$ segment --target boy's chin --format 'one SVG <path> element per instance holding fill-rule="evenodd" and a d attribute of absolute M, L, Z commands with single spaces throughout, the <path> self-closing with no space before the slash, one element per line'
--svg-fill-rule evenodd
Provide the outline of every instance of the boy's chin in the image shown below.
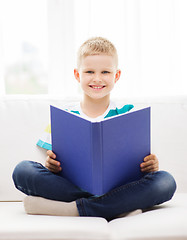
<path fill-rule="evenodd" d="M 89 94 L 84 97 L 89 98 L 96 101 L 99 100 L 103 100 L 110 99 L 110 93 L 105 95 L 101 94 Z"/>

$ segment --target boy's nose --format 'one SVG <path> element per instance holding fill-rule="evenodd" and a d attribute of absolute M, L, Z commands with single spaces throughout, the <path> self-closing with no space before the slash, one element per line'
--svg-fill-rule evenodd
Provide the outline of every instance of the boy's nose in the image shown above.
<path fill-rule="evenodd" d="M 97 74 L 95 75 L 93 80 L 95 81 L 93 82 L 101 82 L 101 78 L 100 74 Z"/>

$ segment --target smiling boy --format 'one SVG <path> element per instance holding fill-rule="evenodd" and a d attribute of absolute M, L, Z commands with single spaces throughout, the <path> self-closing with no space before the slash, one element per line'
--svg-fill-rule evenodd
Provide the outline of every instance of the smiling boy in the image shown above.
<path fill-rule="evenodd" d="M 83 91 L 83 99 L 81 103 L 81 107 L 83 112 L 88 116 L 94 118 L 104 113 L 108 107 L 110 102 L 110 94 L 115 84 L 119 80 L 121 73 L 121 71 L 117 69 L 116 62 L 114 57 L 109 55 L 92 55 L 84 57 L 81 61 L 79 69 L 75 69 L 74 72 L 75 77 L 80 84 Z"/>
<path fill-rule="evenodd" d="M 50 131 L 48 131 L 49 136 L 44 139 L 40 139 L 38 146 L 48 149 L 45 167 L 38 163 L 30 161 L 24 161 L 18 164 L 15 169 L 13 175 L 15 186 L 21 191 L 28 195 L 24 201 L 25 211 L 29 214 L 40 214 L 70 216 L 92 216 L 103 217 L 108 220 L 110 220 L 124 213 L 127 213 L 139 209 L 143 209 L 151 207 L 157 204 L 160 204 L 171 199 L 176 189 L 176 184 L 174 179 L 168 172 L 162 171 L 158 171 L 158 158 L 153 154 L 144 157 L 140 166 L 142 172 L 146 173 L 144 177 L 137 181 L 119 187 L 101 196 L 95 196 L 79 188 L 64 178 L 59 176 L 58 173 L 62 168 L 55 154 L 51 150 L 50 135 Z M 81 45 L 78 54 L 77 67 L 74 71 L 75 79 L 79 82 L 83 92 L 83 97 L 81 102 L 69 110 L 81 115 L 86 119 L 93 121 L 99 120 L 126 112 L 131 110 L 134 106 L 129 104 L 125 105 L 121 108 L 116 107 L 115 103 L 110 101 L 110 94 L 115 84 L 121 76 L 121 72 L 118 68 L 118 61 L 117 52 L 113 44 L 105 38 L 98 37 L 89 39 Z"/>

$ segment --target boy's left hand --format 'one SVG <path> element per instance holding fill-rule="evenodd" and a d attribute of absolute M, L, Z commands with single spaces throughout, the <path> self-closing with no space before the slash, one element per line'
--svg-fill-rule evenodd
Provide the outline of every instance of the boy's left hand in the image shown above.
<path fill-rule="evenodd" d="M 140 164 L 141 171 L 144 172 L 154 172 L 159 170 L 159 166 L 158 157 L 157 159 L 156 155 L 152 154 L 150 155 L 149 155 L 144 158 L 144 162 Z"/>

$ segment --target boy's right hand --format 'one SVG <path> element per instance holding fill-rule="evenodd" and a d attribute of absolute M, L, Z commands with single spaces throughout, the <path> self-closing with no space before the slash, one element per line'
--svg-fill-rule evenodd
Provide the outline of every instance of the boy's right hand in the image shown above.
<path fill-rule="evenodd" d="M 48 155 L 45 163 L 45 167 L 52 172 L 57 173 L 61 171 L 62 169 L 60 165 L 60 162 L 56 160 L 56 155 L 50 150 L 47 151 L 47 155 Z"/>

